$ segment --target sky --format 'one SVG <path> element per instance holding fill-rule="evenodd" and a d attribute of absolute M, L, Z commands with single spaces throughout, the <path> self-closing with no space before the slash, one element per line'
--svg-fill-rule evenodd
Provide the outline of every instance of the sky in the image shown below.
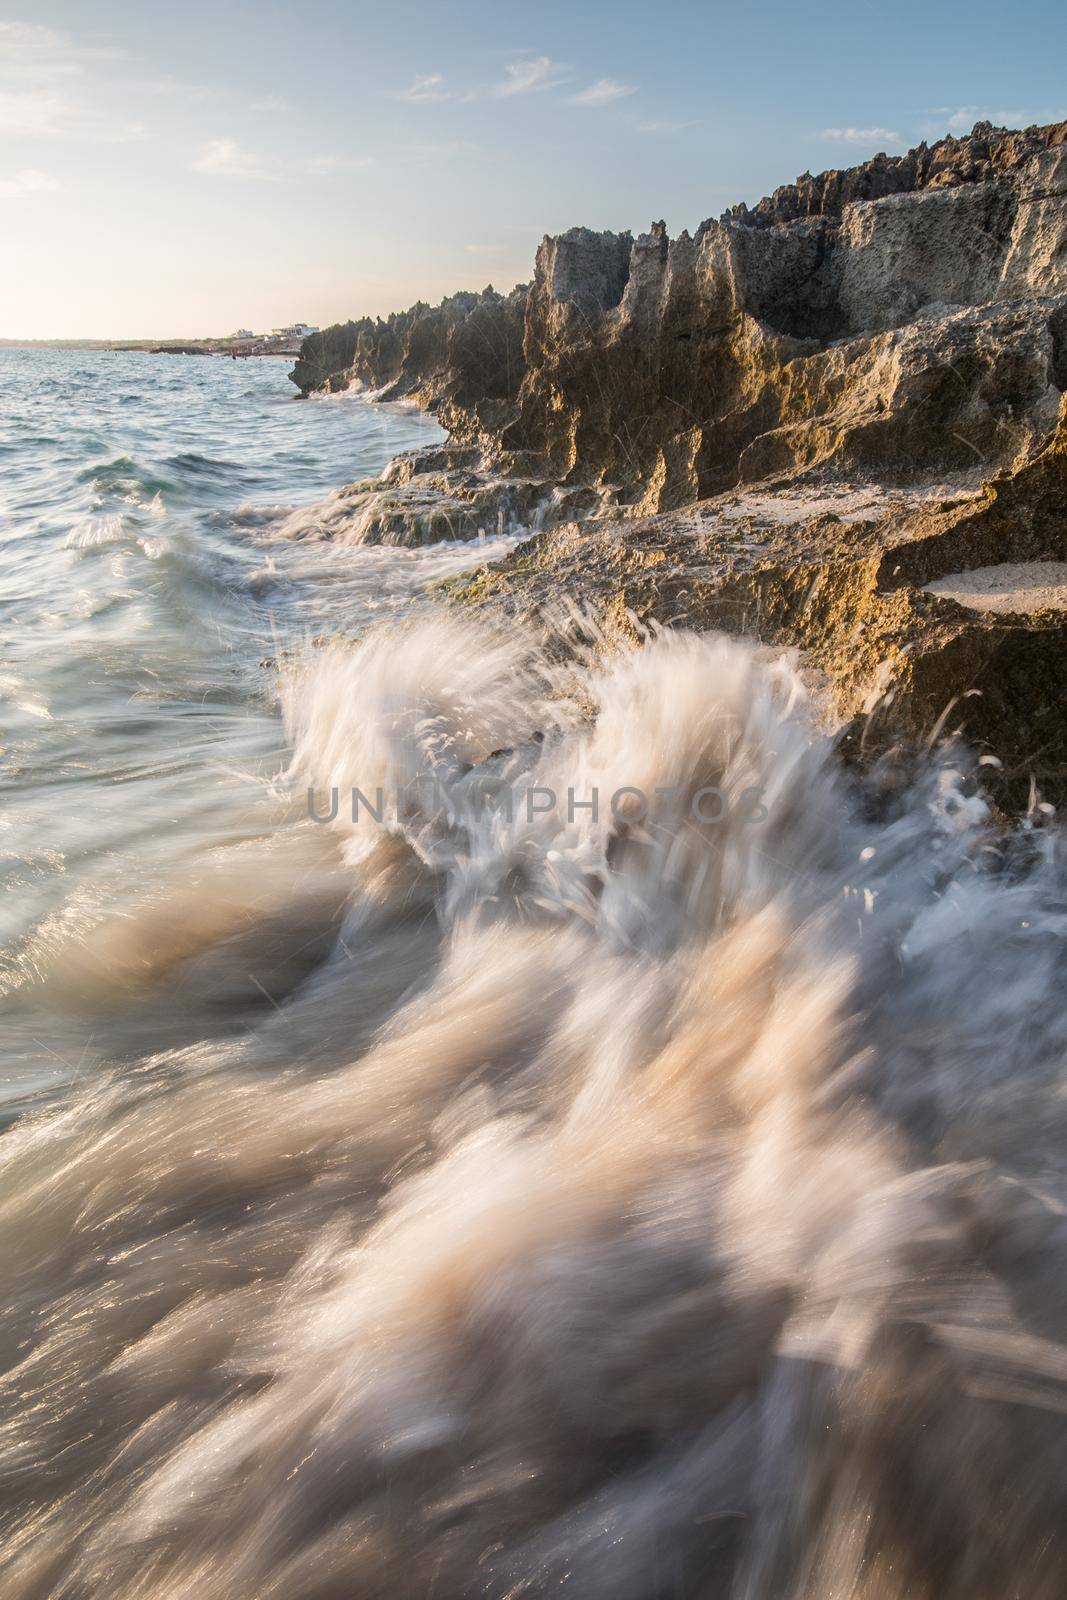
<path fill-rule="evenodd" d="M 190 337 L 379 314 L 459 290 L 528 280 L 539 238 L 574 225 L 640 231 L 662 217 L 673 234 L 808 171 L 843 166 L 970 127 L 979 117 L 1014 126 L 1067 118 L 1067 21 L 1062 0 L 969 0 L 965 3 L 746 0 L 451 0 L 276 0 L 164 0 L 0 0 L 0 338 Z"/>

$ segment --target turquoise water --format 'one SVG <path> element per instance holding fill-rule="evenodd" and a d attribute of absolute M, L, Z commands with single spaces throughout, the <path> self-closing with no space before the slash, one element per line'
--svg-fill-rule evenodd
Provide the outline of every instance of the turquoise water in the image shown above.
<path fill-rule="evenodd" d="M 281 541 L 274 532 L 284 514 L 347 481 L 376 474 L 396 452 L 433 443 L 441 433 L 427 418 L 345 397 L 299 402 L 282 361 L 154 357 L 143 354 L 0 350 L 0 608 L 0 985 L 7 1015 L 0 1041 L 0 1102 L 11 1107 L 83 1070 L 94 1055 L 90 1024 L 56 1001 L 57 972 L 70 970 L 68 946 L 90 944 L 100 923 L 198 865 L 221 845 L 257 837 L 277 821 L 276 777 L 286 762 L 274 698 L 278 651 L 324 631 L 353 630 L 419 591 L 444 562 L 470 563 L 460 552 L 338 551 L 325 543 Z"/>

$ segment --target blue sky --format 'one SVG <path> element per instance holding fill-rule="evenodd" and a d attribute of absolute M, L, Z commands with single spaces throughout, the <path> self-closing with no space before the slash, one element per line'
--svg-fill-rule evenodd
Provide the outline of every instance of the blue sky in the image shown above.
<path fill-rule="evenodd" d="M 662 216 L 673 234 L 809 170 L 845 165 L 990 119 L 1015 124 L 1067 117 L 1067 35 L 1062 0 L 970 0 L 970 4 L 770 3 L 573 0 L 457 0 L 450 6 L 415 0 L 307 0 L 256 5 L 237 0 L 105 0 L 1 4 L 0 17 L 0 337 L 190 335 L 376 313 L 490 281 L 502 289 L 528 277 L 539 236 L 576 224 L 638 231 Z"/>

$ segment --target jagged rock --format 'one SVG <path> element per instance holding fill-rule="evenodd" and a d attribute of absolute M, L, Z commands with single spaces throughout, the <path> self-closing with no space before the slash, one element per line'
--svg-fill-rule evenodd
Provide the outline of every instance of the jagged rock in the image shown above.
<path fill-rule="evenodd" d="M 421 302 L 384 320 L 368 318 L 331 327 L 306 339 L 291 377 L 305 395 L 315 389 L 336 390 L 359 385 L 388 400 L 408 396 L 437 413 L 456 439 L 464 440 L 503 422 L 503 408 L 516 397 L 523 374 L 523 315 L 526 291 L 523 285 L 504 297 L 489 287 L 479 294 L 458 293 L 433 308 Z"/>
<path fill-rule="evenodd" d="M 1031 464 L 937 499 L 918 492 L 836 482 L 736 490 L 685 509 L 643 518 L 574 524 L 541 533 L 519 545 L 511 559 L 448 585 L 451 599 L 488 605 L 529 621 L 554 614 L 563 595 L 581 598 L 607 634 L 630 636 L 651 624 L 720 629 L 799 648 L 818 675 L 847 737 L 872 753 L 904 735 L 916 740 L 962 732 L 976 749 L 1002 763 L 990 783 L 1012 807 L 1026 802 L 1032 778 L 1046 795 L 1067 796 L 1067 613 L 1061 610 L 980 612 L 928 591 L 939 578 L 1000 564 L 1025 563 L 1039 575 L 1042 564 L 1067 561 L 1067 398 L 1052 442 Z"/>
<path fill-rule="evenodd" d="M 454 443 L 404 471 L 410 505 L 427 496 L 487 507 L 509 485 L 517 521 L 539 504 L 543 533 L 455 592 L 529 613 L 560 590 L 593 600 L 607 626 L 632 627 L 634 619 L 738 628 L 802 647 L 825 678 L 843 725 L 880 703 L 883 726 L 928 733 L 948 706 L 973 739 L 1007 761 L 1008 789 L 1035 774 L 1053 790 L 1067 787 L 1062 613 L 984 614 L 925 588 L 939 577 L 997 563 L 1064 559 L 1067 501 L 1062 393 L 1067 385 L 1067 124 L 1012 132 L 979 123 L 970 136 L 810 177 L 670 241 L 661 222 L 639 237 L 574 229 L 540 244 L 532 282 L 509 295 L 460 296 L 376 323 L 348 324 L 306 344 L 293 378 L 304 389 L 356 382 L 436 408 Z M 380 505 L 368 536 L 408 538 L 414 525 Z"/>
<path fill-rule="evenodd" d="M 375 323 L 348 324 L 307 341 L 293 378 L 304 388 L 357 381 L 389 395 L 410 394 L 437 411 L 455 439 L 477 446 L 487 471 L 587 486 L 637 510 L 666 509 L 767 471 L 800 470 L 834 460 L 848 473 L 863 467 L 904 480 L 971 455 L 995 468 L 1047 443 L 1067 359 L 1066 125 L 1014 134 L 980 125 L 972 136 L 799 182 L 749 211 L 743 206 L 671 242 L 662 223 L 640 238 L 576 229 L 541 242 L 532 284 L 509 295 L 461 295 Z"/>
<path fill-rule="evenodd" d="M 967 138 L 945 137 L 929 147 L 924 143 L 900 157 L 891 158 L 882 153 L 852 169 L 828 171 L 814 177 L 807 172 L 793 184 L 780 187 L 751 211 L 743 204 L 730 209 L 722 220 L 737 219 L 760 226 L 770 226 L 808 216 L 840 217 L 847 205 L 934 187 L 973 183 L 1019 169 L 1029 156 L 1067 142 L 1067 124 L 1018 131 L 995 128 L 990 122 L 977 122 Z"/>

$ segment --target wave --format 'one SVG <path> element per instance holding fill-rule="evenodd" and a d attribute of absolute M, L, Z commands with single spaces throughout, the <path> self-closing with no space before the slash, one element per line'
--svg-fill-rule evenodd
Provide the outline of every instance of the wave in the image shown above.
<path fill-rule="evenodd" d="M 292 508 L 287 515 L 273 515 L 273 534 L 284 541 L 325 540 L 351 548 L 373 545 L 422 548 L 435 545 L 485 544 L 487 538 L 524 535 L 541 530 L 547 516 L 563 504 L 566 495 L 560 491 L 543 492 L 541 484 L 488 478 L 468 499 L 452 493 L 440 482 L 390 481 L 388 477 L 349 483 L 318 501 Z"/>
<path fill-rule="evenodd" d="M 129 498 L 150 500 L 175 488 L 173 479 L 163 477 L 127 454 L 87 466 L 78 473 L 76 479 L 78 483 L 92 484 L 102 493 Z"/>
<path fill-rule="evenodd" d="M 64 548 L 75 550 L 88 550 L 119 543 L 130 537 L 133 531 L 124 516 L 116 514 L 102 517 L 85 516 L 71 527 L 64 541 Z"/>
<path fill-rule="evenodd" d="M 196 452 L 185 452 L 168 457 L 159 467 L 151 466 L 127 454 L 85 467 L 77 475 L 76 482 L 91 485 L 102 495 L 123 498 L 138 503 L 148 503 L 164 495 L 167 499 L 236 486 L 251 481 L 248 472 L 237 463 L 212 457 Z"/>
<path fill-rule="evenodd" d="M 351 407 L 354 403 L 375 412 L 402 416 L 436 431 L 441 438 L 446 437 L 435 416 L 417 401 L 409 397 L 386 398 L 393 386 L 390 382 L 377 389 L 369 388 L 360 378 L 352 377 L 345 388 L 312 390 L 301 397 L 306 403 L 335 405 L 341 403 Z"/>
<path fill-rule="evenodd" d="M 218 919 L 202 894 L 125 930 L 125 962 L 163 1052 L 130 1058 L 52 1114 L 26 1119 L 0 1141 L 4 1333 L 13 1356 L 1 1396 L 10 1600 L 40 1595 L 285 1600 L 541 1595 L 567 1584 L 584 1600 L 845 1595 L 861 1600 L 1059 1595 L 1064 1581 L 1067 1344 L 1062 991 L 1067 927 L 1062 838 L 1053 828 L 996 832 L 964 761 L 946 752 L 901 783 L 901 768 L 865 780 L 843 772 L 789 663 L 727 640 L 674 633 L 604 663 L 580 621 L 547 654 L 529 637 L 443 615 L 323 652 L 283 685 L 294 783 L 384 800 L 293 836 L 335 840 L 341 861 L 314 895 L 296 859 L 289 890 Z M 238 972 L 256 982 L 260 1021 L 239 1039 L 221 1037 L 212 1005 Z M 506 788 L 601 796 L 599 810 L 500 805 Z M 170 1048 L 178 1022 L 197 1042 Z"/>
<path fill-rule="evenodd" d="M 208 456 L 198 452 L 183 452 L 167 458 L 166 465 L 178 472 L 181 477 L 225 482 L 252 481 L 251 475 L 236 462 Z"/>

